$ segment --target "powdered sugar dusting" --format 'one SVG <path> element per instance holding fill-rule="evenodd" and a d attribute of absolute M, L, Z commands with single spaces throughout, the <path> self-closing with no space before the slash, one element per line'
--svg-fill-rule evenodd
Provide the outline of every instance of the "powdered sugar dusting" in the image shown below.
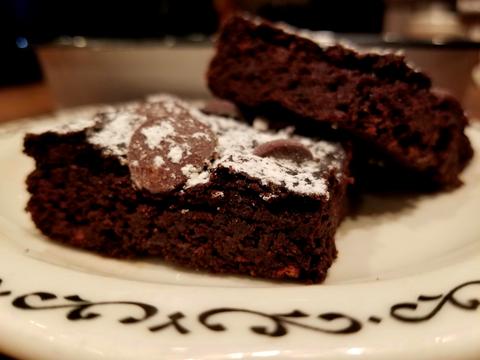
<path fill-rule="evenodd" d="M 182 147 L 178 145 L 175 145 L 171 147 L 169 152 L 168 155 L 169 160 L 173 162 L 174 163 L 179 163 L 183 156 L 183 151 Z"/>
<path fill-rule="evenodd" d="M 158 125 L 152 126 L 141 130 L 142 134 L 145 136 L 148 147 L 152 150 L 158 147 L 165 138 L 175 133 L 173 126 L 168 122 L 163 122 Z"/>
<path fill-rule="evenodd" d="M 165 163 L 164 159 L 160 156 L 155 156 L 154 161 L 154 166 L 156 167 L 160 167 L 165 164 Z M 138 161 L 137 162 L 138 164 Z"/>
<path fill-rule="evenodd" d="M 187 179 L 182 189 L 187 189 L 208 182 L 212 173 L 221 168 L 227 168 L 233 172 L 241 173 L 258 180 L 264 185 L 274 185 L 299 194 L 323 196 L 329 198 L 326 174 L 329 170 L 337 170 L 340 175 L 344 154 L 340 144 L 313 140 L 291 134 L 291 129 L 276 132 L 268 131 L 260 131 L 248 125 L 229 118 L 204 114 L 198 108 L 169 95 L 157 95 L 154 101 L 160 101 L 174 118 L 175 102 L 187 109 L 191 116 L 209 127 L 216 134 L 218 141 L 215 151 L 216 155 L 215 159 L 206 162 L 203 167 L 186 165 L 181 168 L 181 172 Z M 89 136 L 88 141 L 101 147 L 106 153 L 115 155 L 124 160 L 131 137 L 135 130 L 146 121 L 144 115 L 139 115 L 133 111 L 117 111 L 108 112 L 103 122 L 103 127 Z M 279 139 L 293 139 L 301 143 L 311 151 L 313 158 L 300 163 L 287 159 L 255 156 L 253 152 L 258 145 Z M 142 130 L 149 147 L 153 149 L 172 134 L 173 128 L 167 121 Z M 153 166 L 161 167 L 167 159 L 172 163 L 178 163 L 185 155 L 196 151 L 185 144 L 171 144 L 166 158 L 159 157 L 153 159 Z M 275 198 L 275 193 L 264 193 L 260 196 L 266 200 Z M 193 138 L 205 136 L 203 132 L 193 133 Z"/>
<path fill-rule="evenodd" d="M 265 131 L 269 129 L 269 125 L 267 120 L 265 118 L 261 117 L 256 117 L 253 121 L 252 125 L 254 129 L 261 131 Z"/>
<path fill-rule="evenodd" d="M 187 188 L 206 183 L 209 181 L 210 173 L 207 169 L 207 171 L 202 171 L 202 169 L 197 168 L 189 164 L 182 167 L 182 173 L 186 176 L 187 180 L 185 187 Z"/>
<path fill-rule="evenodd" d="M 88 137 L 89 142 L 102 148 L 105 153 L 112 155 L 119 156 L 122 162 L 126 162 L 124 158 L 133 133 L 142 123 L 146 121 L 146 117 L 135 112 L 133 109 L 126 108 L 124 109 L 112 109 L 112 111 L 102 113 L 98 115 L 97 119 L 100 123 L 102 127 L 99 131 L 90 131 Z"/>
<path fill-rule="evenodd" d="M 338 44 L 338 41 L 332 32 L 324 31 L 313 31 L 306 29 L 302 29 L 294 27 L 286 23 L 282 22 L 278 22 L 274 25 L 280 29 L 287 33 L 291 34 L 308 39 L 314 42 L 321 47 L 329 47 Z"/>
<path fill-rule="evenodd" d="M 355 44 L 343 38 L 339 38 L 329 31 L 314 31 L 295 27 L 283 22 L 277 22 L 273 25 L 286 33 L 290 34 L 310 40 L 323 49 L 337 45 L 340 45 L 359 54 L 365 55 L 370 54 L 382 55 L 391 54 L 402 55 L 401 51 L 376 47 L 371 47 L 364 49 L 361 48 Z M 258 25 L 263 22 L 261 19 L 253 22 Z"/>
<path fill-rule="evenodd" d="M 314 141 L 307 138 L 291 135 L 289 130 L 274 132 L 259 131 L 247 125 L 226 118 L 204 114 L 191 106 L 190 110 L 192 114 L 205 123 L 209 124 L 218 135 L 218 146 L 217 151 L 219 156 L 213 163 L 210 169 L 206 169 L 203 173 L 208 173 L 213 168 L 224 167 L 260 180 L 262 184 L 267 185 L 274 184 L 297 193 L 312 195 L 316 194 L 328 197 L 328 186 L 326 182 L 325 171 L 332 169 L 340 170 L 344 155 L 341 145 L 324 141 Z M 294 139 L 300 142 L 312 152 L 314 159 L 299 164 L 291 160 L 255 156 L 252 151 L 260 144 L 279 139 Z"/>
<path fill-rule="evenodd" d="M 265 193 L 267 194 L 261 194 L 260 196 L 266 201 L 268 201 L 277 197 L 278 197 L 278 195 L 269 193 Z"/>
<path fill-rule="evenodd" d="M 205 138 L 209 136 L 206 133 L 202 132 L 197 132 L 193 134 L 192 137 L 195 138 Z"/>
<path fill-rule="evenodd" d="M 113 107 L 105 105 L 99 105 L 95 106 L 88 106 L 79 108 L 60 110 L 54 114 L 46 116 L 45 119 L 51 119 L 54 121 L 41 121 L 43 117 L 38 118 L 28 121 L 28 133 L 38 134 L 49 131 L 61 134 L 80 131 L 84 130 L 94 125 L 96 121 L 95 117 L 99 112 L 112 111 Z M 19 124 L 26 123 L 21 121 L 12 123 L 13 127 L 17 128 Z M 2 129 L 8 129 L 8 126 L 2 126 Z"/>
<path fill-rule="evenodd" d="M 218 190 L 213 192 L 212 193 L 212 198 L 223 198 L 225 196 L 224 193 L 225 192 L 219 191 Z"/>

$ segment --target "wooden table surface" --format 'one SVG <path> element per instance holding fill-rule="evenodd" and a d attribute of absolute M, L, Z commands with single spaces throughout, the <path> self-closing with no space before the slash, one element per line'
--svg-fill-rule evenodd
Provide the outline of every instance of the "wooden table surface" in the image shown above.
<path fill-rule="evenodd" d="M 23 85 L 14 87 L 0 88 L 0 123 L 13 120 L 20 118 L 47 113 L 53 111 L 54 107 L 54 101 L 48 87 L 45 83 L 37 83 L 35 84 Z"/>

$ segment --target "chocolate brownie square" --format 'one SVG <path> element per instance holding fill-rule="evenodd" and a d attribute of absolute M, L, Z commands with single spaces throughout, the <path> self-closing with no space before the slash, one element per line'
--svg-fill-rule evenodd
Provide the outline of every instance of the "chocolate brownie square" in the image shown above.
<path fill-rule="evenodd" d="M 230 118 L 204 114 L 197 107 L 167 95 L 158 97 L 153 101 L 117 107 L 97 115 L 90 126 L 80 130 L 54 130 L 39 134 L 27 134 L 24 143 L 24 152 L 35 159 L 36 168 L 27 178 L 28 191 L 32 194 L 26 208 L 39 230 L 53 240 L 113 257 L 125 258 L 158 257 L 167 262 L 195 270 L 203 270 L 215 273 L 240 274 L 272 279 L 287 279 L 309 283 L 323 281 L 336 255 L 334 235 L 345 210 L 350 154 L 339 144 L 292 135 L 289 131 L 261 131 Z"/>
<path fill-rule="evenodd" d="M 464 132 L 467 120 L 459 103 L 453 97 L 433 91 L 428 76 L 408 65 L 402 56 L 389 53 L 360 52 L 348 46 L 343 46 L 317 33 L 293 28 L 283 24 L 275 24 L 256 18 L 235 16 L 224 24 L 217 42 L 217 50 L 208 70 L 208 81 L 210 89 L 216 96 L 233 102 L 242 108 L 254 113 L 269 117 L 273 122 L 287 119 L 300 129 L 315 136 L 323 137 L 333 131 L 355 142 L 354 158 L 358 159 L 354 176 L 391 184 L 381 178 L 382 171 L 375 172 L 376 176 L 370 176 L 374 164 L 385 168 L 384 172 L 411 179 L 415 183 L 431 190 L 455 188 L 461 184 L 458 176 L 474 153 Z"/>

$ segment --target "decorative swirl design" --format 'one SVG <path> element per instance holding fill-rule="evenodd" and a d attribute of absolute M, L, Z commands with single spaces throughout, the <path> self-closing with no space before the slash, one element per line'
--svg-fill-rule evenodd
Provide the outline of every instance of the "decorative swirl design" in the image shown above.
<path fill-rule="evenodd" d="M 471 299 L 461 302 L 456 296 L 460 290 L 473 285 L 480 285 L 480 281 L 471 281 L 462 284 L 449 291 L 446 295 L 435 295 L 431 296 L 421 295 L 417 298 L 417 302 L 426 302 L 440 300 L 436 306 L 428 313 L 424 315 L 415 315 L 415 311 L 417 310 L 419 303 L 401 303 L 391 306 L 390 315 L 395 319 L 404 322 L 421 322 L 429 320 L 435 316 L 445 305 L 449 304 L 464 310 L 473 311 L 480 307 L 480 299 Z M 405 314 L 405 310 L 407 310 L 407 314 Z M 408 312 L 413 313 L 413 315 L 408 313 Z"/>
<path fill-rule="evenodd" d="M 11 291 L 7 291 L 3 290 L 5 291 L 0 291 L 0 297 L 3 296 L 7 296 L 11 294 Z M 0 285 L 1 285 L 3 281 L 0 277 Z"/>
<path fill-rule="evenodd" d="M 165 323 L 149 327 L 149 331 L 154 332 L 160 331 L 165 329 L 169 327 L 173 327 L 176 331 L 183 335 L 188 334 L 190 331 L 180 323 L 180 319 L 186 318 L 184 314 L 180 312 L 175 312 L 175 313 L 168 315 L 169 321 Z"/>
<path fill-rule="evenodd" d="M 12 305 L 18 309 L 31 310 L 72 309 L 67 313 L 66 318 L 73 321 L 80 320 L 90 320 L 99 317 L 100 313 L 89 311 L 92 307 L 111 305 L 129 305 L 137 307 L 143 310 L 144 314 L 140 317 L 134 317 L 130 316 L 120 319 L 119 322 L 123 324 L 129 324 L 141 322 L 155 315 L 158 311 L 156 307 L 148 304 L 138 302 L 120 301 L 95 302 L 91 302 L 76 295 L 65 296 L 64 299 L 70 302 L 66 304 L 49 305 L 45 306 L 34 306 L 29 304 L 28 300 L 34 297 L 39 298 L 42 302 L 49 301 L 59 298 L 57 296 L 51 293 L 43 292 L 37 292 L 17 297 L 13 300 Z"/>
<path fill-rule="evenodd" d="M 253 325 L 249 328 L 252 333 L 263 336 L 274 337 L 281 337 L 287 335 L 292 327 L 319 333 L 337 335 L 347 335 L 354 334 L 360 331 L 369 323 L 379 326 L 382 322 L 382 318 L 372 314 L 364 322 L 354 317 L 338 312 L 329 312 L 318 315 L 316 319 L 322 320 L 323 325 L 319 326 L 309 324 L 304 321 L 312 316 L 300 310 L 283 313 L 270 314 L 255 310 L 231 307 L 221 307 L 207 310 L 199 314 L 196 319 L 205 329 L 215 332 L 228 331 L 227 327 L 216 318 L 227 314 L 238 313 L 269 321 L 270 325 Z M 116 305 L 135 307 L 143 311 L 141 316 L 127 316 L 117 320 L 122 324 L 130 324 L 139 323 L 154 317 L 159 312 L 157 307 L 146 303 L 130 301 L 107 301 L 95 302 L 84 299 L 77 295 L 64 296 L 62 299 L 68 302 L 55 303 L 54 300 L 62 298 L 50 292 L 35 292 L 15 297 L 10 304 L 17 309 L 33 311 L 63 309 L 67 309 L 66 319 L 73 321 L 95 319 L 102 316 L 99 312 L 94 312 L 92 308 Z M 474 311 L 480 308 L 480 298 L 460 299 L 459 292 L 468 287 L 480 285 L 480 280 L 462 283 L 445 294 L 435 295 L 421 295 L 417 298 L 417 302 L 405 302 L 396 304 L 390 307 L 390 315 L 392 319 L 406 323 L 418 323 L 430 320 L 444 308 L 448 305 L 467 311 Z M 182 323 L 187 316 L 179 311 L 166 315 L 167 321 L 148 326 L 147 330 L 153 333 L 171 329 L 182 335 L 188 334 L 192 331 Z M 418 311 L 419 303 L 434 302 L 435 300 L 436 304 L 428 313 L 419 315 Z M 0 291 L 0 297 L 10 296 L 12 291 Z M 0 287 L 4 282 L 0 277 Z M 329 326 L 325 326 L 328 322 Z"/>
<path fill-rule="evenodd" d="M 298 322 L 290 319 L 306 318 L 310 316 L 299 310 L 295 310 L 289 313 L 281 314 L 269 314 L 257 311 L 235 308 L 218 308 L 201 313 L 198 318 L 199 322 L 207 328 L 214 331 L 223 331 L 227 330 L 225 326 L 220 323 L 210 323 L 212 317 L 219 314 L 232 313 L 242 313 L 254 315 L 268 319 L 272 321 L 274 326 L 270 329 L 265 326 L 254 326 L 250 327 L 251 331 L 257 334 L 273 337 L 279 337 L 287 334 L 289 325 L 317 332 L 333 334 L 351 334 L 360 331 L 362 327 L 361 323 L 357 320 L 350 316 L 338 313 L 330 313 L 320 314 L 317 318 L 330 322 L 341 319 L 349 321 L 346 326 L 336 329 L 330 329 L 313 326 Z"/>

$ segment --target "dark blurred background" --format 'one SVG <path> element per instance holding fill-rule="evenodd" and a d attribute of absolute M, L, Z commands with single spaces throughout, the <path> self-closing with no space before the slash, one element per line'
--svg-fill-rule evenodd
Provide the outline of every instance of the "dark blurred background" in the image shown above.
<path fill-rule="evenodd" d="M 314 30 L 327 30 L 342 33 L 378 34 L 385 33 L 405 33 L 416 36 L 415 31 L 433 34 L 478 37 L 478 13 L 480 9 L 480 2 L 476 0 L 341 0 L 330 1 L 298 0 L 159 0 L 155 1 L 139 0 L 126 2 L 89 0 L 75 1 L 30 0 L 0 0 L 0 86 L 39 80 L 41 72 L 32 50 L 32 45 L 50 42 L 62 36 L 82 36 L 92 38 L 160 38 L 167 35 L 184 36 L 191 34 L 213 35 L 222 19 L 237 10 L 246 10 L 275 21 L 285 21 L 293 25 Z"/>
<path fill-rule="evenodd" d="M 0 85 L 38 80 L 41 76 L 39 67 L 30 45 L 48 42 L 63 36 L 81 36 L 97 38 L 158 38 L 167 35 L 184 36 L 190 34 L 213 34 L 218 27 L 221 18 L 236 10 L 246 10 L 276 21 L 285 21 L 294 25 L 315 30 L 327 30 L 343 33 L 362 33 L 379 34 L 383 32 L 412 32 L 414 25 L 419 29 L 430 22 L 430 31 L 451 34 L 476 36 L 480 2 L 476 0 L 339 0 L 331 1 L 297 0 L 159 0 L 155 1 L 139 0 L 126 2 L 89 0 L 77 1 L 29 0 L 0 0 Z"/>
<path fill-rule="evenodd" d="M 32 44 L 39 44 L 52 41 L 62 36 L 81 36 L 97 38 L 160 38 L 166 35 L 183 36 L 191 34 L 213 34 L 217 29 L 221 18 L 238 9 L 251 11 L 273 20 L 283 20 L 295 25 L 317 30 L 330 30 L 338 32 L 369 33 L 381 33 L 385 3 L 381 0 L 295 1 L 212 1 L 160 0 L 156 1 L 138 0 L 129 2 L 97 1 L 90 0 L 76 1 L 0 0 L 0 46 L 1 50 L 0 85 L 5 85 L 40 80 L 41 72 L 32 49 Z"/>
<path fill-rule="evenodd" d="M 434 44 L 450 39 L 465 41 L 480 41 L 480 0 L 336 0 L 332 1 L 310 0 L 159 0 L 155 1 L 139 0 L 126 2 L 93 0 L 73 1 L 33 0 L 0 0 L 0 110 L 10 103 L 11 112 L 2 118 L 12 118 L 21 114 L 12 102 L 28 96 L 44 110 L 53 108 L 56 97 L 49 94 L 51 87 L 46 86 L 40 65 L 34 50 L 39 46 L 52 43 L 61 38 L 86 44 L 88 39 L 103 39 L 158 40 L 166 37 L 185 38 L 194 35 L 196 39 L 207 39 L 216 32 L 221 22 L 235 11 L 247 11 L 275 21 L 284 21 L 296 26 L 316 30 L 322 30 L 386 39 L 415 39 Z M 24 84 L 42 84 L 43 88 L 32 88 L 34 92 L 30 95 L 4 92 Z"/>

